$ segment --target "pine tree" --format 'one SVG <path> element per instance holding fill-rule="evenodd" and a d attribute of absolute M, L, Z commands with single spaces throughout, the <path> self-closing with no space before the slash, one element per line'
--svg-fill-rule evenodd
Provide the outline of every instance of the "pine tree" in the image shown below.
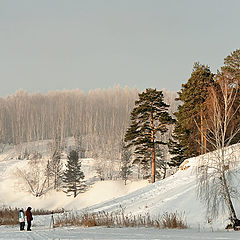
<path fill-rule="evenodd" d="M 166 177 L 167 169 L 167 162 L 166 157 L 164 153 L 165 153 L 165 145 L 162 146 L 158 144 L 157 146 L 156 144 L 156 179 L 164 179 Z"/>
<path fill-rule="evenodd" d="M 234 51 L 224 59 L 224 65 L 221 70 L 232 74 L 232 77 L 240 79 L 240 49 L 237 49 Z"/>
<path fill-rule="evenodd" d="M 174 158 L 179 155 L 181 161 L 187 158 L 199 155 L 206 152 L 206 144 L 203 137 L 205 131 L 207 131 L 206 127 L 204 123 L 203 114 L 205 110 L 204 103 L 207 99 L 209 87 L 213 84 L 213 75 L 210 70 L 208 66 L 202 65 L 195 62 L 191 76 L 186 84 L 182 84 L 182 88 L 180 92 L 178 92 L 179 97 L 176 100 L 183 102 L 178 108 L 178 110 L 175 114 L 177 120 L 176 125 L 174 130 L 175 140 L 179 149 L 179 154 L 175 155 Z M 176 151 L 173 149 L 169 151 Z M 201 129 L 199 132 L 199 128 Z"/>
<path fill-rule="evenodd" d="M 79 159 L 78 152 L 74 150 L 73 150 L 69 153 L 68 157 L 68 161 L 66 166 L 66 170 L 64 172 L 63 176 L 63 180 L 65 191 L 66 193 L 70 193 L 72 192 L 75 198 L 81 191 L 83 191 L 86 187 L 86 186 L 83 180 L 84 178 L 84 174 L 81 170 L 81 162 Z"/>
<path fill-rule="evenodd" d="M 133 163 L 139 163 L 148 168 L 151 164 L 151 174 L 152 182 L 155 182 L 156 168 L 155 162 L 156 154 L 156 144 L 165 144 L 160 140 L 159 135 L 164 134 L 167 130 L 167 126 L 174 121 L 173 120 L 167 111 L 169 106 L 163 101 L 163 95 L 162 91 L 158 91 L 155 89 L 146 89 L 146 91 L 139 94 L 139 99 L 135 101 L 135 107 L 131 113 L 131 125 L 127 130 L 125 136 L 125 142 L 128 142 L 128 147 L 133 146 L 135 155 Z"/>
<path fill-rule="evenodd" d="M 170 139 L 168 143 L 168 146 L 170 150 L 169 151 L 171 155 L 172 153 L 173 157 L 171 157 L 171 159 L 168 163 L 169 166 L 172 167 L 176 167 L 180 166 L 183 161 L 184 161 L 183 148 L 180 144 L 171 139 Z"/>

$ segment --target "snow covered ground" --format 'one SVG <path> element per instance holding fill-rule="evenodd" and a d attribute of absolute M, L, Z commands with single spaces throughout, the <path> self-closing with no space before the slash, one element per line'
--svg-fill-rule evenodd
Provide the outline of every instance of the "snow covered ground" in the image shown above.
<path fill-rule="evenodd" d="M 15 227 L 0 227 L 0 239 L 24 240 L 25 239 L 43 240 L 50 239 L 79 239 L 86 240 L 92 239 L 99 240 L 211 240 L 240 240 L 240 232 L 225 232 L 221 231 L 213 232 L 209 232 L 197 231 L 192 229 L 182 230 L 161 230 L 149 228 L 101 228 L 97 227 L 91 228 L 72 228 L 72 227 L 56 229 L 35 229 L 31 232 L 26 232 L 28 231 L 21 232 Z"/>
<path fill-rule="evenodd" d="M 47 209 L 51 210 L 64 208 L 68 210 L 85 208 L 92 205 L 125 195 L 149 184 L 148 180 L 145 180 L 130 182 L 125 186 L 123 181 L 99 181 L 90 186 L 89 190 L 77 196 L 77 198 L 69 197 L 61 191 L 57 192 L 55 191 L 51 191 L 41 197 L 36 197 L 26 191 L 26 184 L 17 174 L 17 169 L 26 170 L 29 160 L 25 159 L 21 160 L 16 159 L 19 155 L 17 147 L 8 149 L 1 154 L 0 155 L 0 206 L 22 207 L 25 209 L 30 206 L 35 209 Z M 94 181 L 91 179 L 95 179 L 96 173 L 94 163 L 94 159 L 82 159 L 82 169 L 88 181 Z M 37 149 L 43 153 L 45 160 L 49 157 L 46 153 L 47 143 L 37 144 Z M 21 148 L 25 148 L 23 145 Z"/>
<path fill-rule="evenodd" d="M 174 175 L 150 185 L 147 181 L 130 182 L 125 186 L 122 181 L 102 181 L 94 183 L 89 190 L 83 194 L 79 194 L 76 198 L 68 197 L 63 192 L 50 192 L 46 195 L 41 197 L 35 197 L 23 190 L 17 187 L 18 182 L 16 176 L 14 176 L 14 169 L 25 166 L 27 160 L 17 160 L 13 149 L 9 149 L 0 155 L 0 205 L 16 207 L 26 207 L 30 206 L 37 209 L 42 208 L 46 209 L 63 208 L 80 212 L 91 211 L 95 212 L 103 210 L 109 212 L 123 209 L 125 214 L 131 214 L 135 215 L 148 213 L 153 218 L 161 215 L 166 212 L 170 213 L 177 212 L 183 216 L 189 228 L 185 230 L 163 230 L 148 228 L 103 228 L 99 227 L 95 228 L 62 228 L 50 229 L 50 216 L 34 216 L 32 232 L 20 232 L 18 226 L 0 226 L 0 239 L 114 239 L 166 239 L 170 240 L 187 239 L 240 239 L 240 232 L 228 232 L 223 230 L 228 222 L 227 214 L 221 214 L 215 222 L 210 223 L 206 216 L 205 206 L 197 199 L 196 192 L 196 168 L 199 158 L 194 158 L 188 159 L 182 167 Z M 83 168 L 87 171 L 93 173 L 92 163 L 93 159 L 85 159 L 83 163 Z M 234 203 L 238 216 L 240 213 L 240 204 L 238 200 Z"/>

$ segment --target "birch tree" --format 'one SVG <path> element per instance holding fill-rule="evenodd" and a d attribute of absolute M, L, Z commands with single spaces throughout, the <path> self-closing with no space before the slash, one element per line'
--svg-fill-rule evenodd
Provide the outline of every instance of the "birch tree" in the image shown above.
<path fill-rule="evenodd" d="M 220 213 L 218 212 L 227 209 L 228 215 L 231 222 L 235 227 L 238 223 L 237 215 L 232 200 L 239 197 L 237 192 L 236 179 L 237 175 L 236 168 L 237 161 L 234 148 L 228 148 L 233 142 L 235 137 L 240 133 L 240 126 L 234 121 L 236 116 L 239 116 L 240 109 L 240 105 L 236 104 L 239 100 L 239 79 L 235 78 L 229 72 L 225 71 L 216 75 L 216 82 L 215 86 L 211 87 L 209 91 L 209 97 L 206 104 L 207 105 L 208 113 L 205 117 L 205 121 L 207 124 L 207 131 L 203 133 L 209 147 L 214 150 L 213 153 L 213 157 L 205 156 L 202 159 L 198 168 L 198 190 L 199 198 L 206 204 L 209 217 L 214 219 Z M 199 129 L 201 131 L 200 126 Z"/>

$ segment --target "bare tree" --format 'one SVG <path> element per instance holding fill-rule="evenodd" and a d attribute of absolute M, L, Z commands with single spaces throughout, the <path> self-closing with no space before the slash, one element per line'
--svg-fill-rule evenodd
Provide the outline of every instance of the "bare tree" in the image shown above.
<path fill-rule="evenodd" d="M 233 226 L 239 225 L 235 209 L 233 205 L 232 199 L 239 197 L 237 193 L 237 189 L 233 182 L 236 181 L 236 168 L 237 160 L 235 156 L 235 152 L 234 147 L 230 148 L 229 147 L 233 142 L 234 138 L 240 133 L 240 125 L 235 124 L 234 120 L 237 115 L 239 116 L 240 105 L 236 103 L 239 99 L 239 83 L 237 79 L 232 77 L 228 72 L 223 72 L 217 74 L 216 81 L 216 86 L 209 89 L 209 99 L 207 102 L 208 116 L 205 116 L 205 121 L 207 125 L 207 131 L 203 132 L 202 133 L 207 142 L 207 146 L 208 150 L 213 150 L 213 152 L 202 157 L 198 170 L 198 192 L 199 198 L 205 202 L 207 206 L 207 212 L 212 219 L 218 216 L 220 210 L 224 211 L 227 207 L 229 218 Z"/>
<path fill-rule="evenodd" d="M 31 160 L 28 164 L 27 170 L 25 169 L 17 169 L 16 175 L 19 176 L 22 181 L 22 183 L 29 193 L 30 192 L 33 196 L 37 197 L 41 196 L 53 188 L 51 186 L 47 186 L 47 179 L 44 175 L 45 164 L 42 162 Z"/>
<path fill-rule="evenodd" d="M 128 180 L 130 175 L 132 172 L 132 167 L 131 158 L 132 154 L 130 150 L 125 146 L 124 142 L 122 142 L 121 147 L 121 161 L 122 165 L 120 173 L 121 173 L 122 179 L 123 179 L 126 186 L 127 181 Z"/>
<path fill-rule="evenodd" d="M 55 138 L 50 147 L 50 150 L 52 153 L 51 159 L 49 160 L 45 170 L 45 174 L 47 178 L 47 181 L 48 185 L 52 185 L 49 183 L 53 182 L 53 188 L 57 190 L 59 190 L 61 183 L 62 171 L 63 165 L 61 161 L 62 148 L 61 143 L 61 138 L 60 136 Z"/>

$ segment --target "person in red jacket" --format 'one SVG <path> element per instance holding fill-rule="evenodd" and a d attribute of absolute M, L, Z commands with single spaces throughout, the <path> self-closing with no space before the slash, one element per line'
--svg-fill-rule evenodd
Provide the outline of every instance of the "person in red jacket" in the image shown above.
<path fill-rule="evenodd" d="M 31 231 L 31 222 L 33 219 L 31 211 L 32 208 L 30 207 L 28 207 L 26 211 L 27 225 L 27 231 Z"/>

